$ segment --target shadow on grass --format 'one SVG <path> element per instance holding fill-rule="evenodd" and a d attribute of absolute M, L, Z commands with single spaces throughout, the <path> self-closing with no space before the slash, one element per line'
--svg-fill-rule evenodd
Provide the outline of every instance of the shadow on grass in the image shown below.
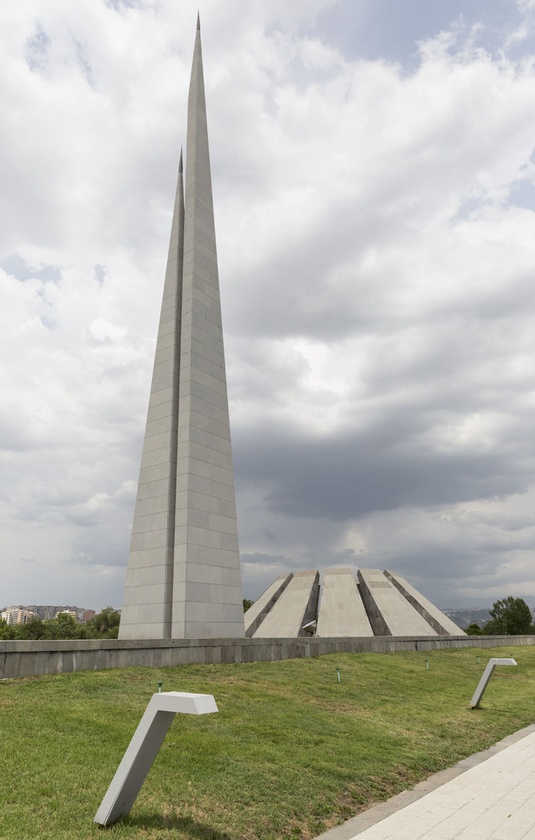
<path fill-rule="evenodd" d="M 136 817 L 129 817 L 127 821 L 129 825 L 144 829 L 155 829 L 172 831 L 179 830 L 194 840 L 232 840 L 228 834 L 220 832 L 207 825 L 197 822 L 190 817 L 178 817 L 164 816 L 157 814 L 149 814 Z"/>

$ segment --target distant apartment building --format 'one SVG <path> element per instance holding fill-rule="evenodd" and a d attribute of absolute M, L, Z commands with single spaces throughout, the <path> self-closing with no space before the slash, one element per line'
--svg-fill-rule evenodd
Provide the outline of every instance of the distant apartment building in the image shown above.
<path fill-rule="evenodd" d="M 59 613 L 64 613 L 73 617 L 77 623 L 86 623 L 96 616 L 96 611 L 92 609 L 87 609 L 69 605 L 62 606 L 56 605 L 20 605 L 1 609 L 0 607 L 0 616 L 10 624 L 24 623 L 33 618 L 39 618 L 44 621 L 55 619 Z M 8 622 L 7 614 L 13 612 L 17 613 Z M 28 616 L 19 620 L 18 613 Z"/>
<path fill-rule="evenodd" d="M 77 611 L 73 609 L 69 609 L 65 608 L 66 609 L 59 609 L 56 613 L 55 618 L 57 618 L 60 614 L 63 615 L 67 615 L 73 617 L 76 622 L 78 619 L 78 613 Z"/>
<path fill-rule="evenodd" d="M 0 616 L 8 625 L 24 624 L 35 618 L 35 613 L 27 609 L 19 607 L 10 607 L 0 612 Z"/>
<path fill-rule="evenodd" d="M 85 611 L 85 609 L 70 605 L 27 605 L 25 608 L 32 610 L 43 620 L 47 620 L 54 619 L 59 612 L 66 612 L 70 615 L 72 611 L 76 613 L 78 621 L 84 621 L 82 615 Z"/>

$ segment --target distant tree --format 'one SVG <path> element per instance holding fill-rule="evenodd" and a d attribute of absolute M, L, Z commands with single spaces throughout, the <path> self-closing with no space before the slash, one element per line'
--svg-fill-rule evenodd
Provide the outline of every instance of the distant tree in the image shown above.
<path fill-rule="evenodd" d="M 107 606 L 98 614 L 93 617 L 87 624 L 87 635 L 91 638 L 117 638 L 120 621 L 120 613 L 111 606 Z"/>
<path fill-rule="evenodd" d="M 243 608 L 244 614 L 254 603 L 254 601 L 249 599 L 244 598 L 243 601 Z"/>
<path fill-rule="evenodd" d="M 45 632 L 44 623 L 40 617 L 34 616 L 27 623 L 16 625 L 17 633 L 17 638 L 22 640 L 41 639 L 45 637 Z"/>
<path fill-rule="evenodd" d="M 64 612 L 59 612 L 54 619 L 44 622 L 46 638 L 51 639 L 75 639 L 79 637 L 78 628 L 74 616 Z"/>
<path fill-rule="evenodd" d="M 485 635 L 485 631 L 476 623 L 472 623 L 466 628 L 465 632 L 469 635 Z"/>
<path fill-rule="evenodd" d="M 492 635 L 519 635 L 528 634 L 533 631 L 532 622 L 532 616 L 530 608 L 522 598 L 515 598 L 509 595 L 507 598 L 496 601 L 490 611 L 491 619 L 484 627 L 485 634 Z"/>
<path fill-rule="evenodd" d="M 0 640 L 10 640 L 16 638 L 16 625 L 9 625 L 4 619 L 0 619 Z"/>

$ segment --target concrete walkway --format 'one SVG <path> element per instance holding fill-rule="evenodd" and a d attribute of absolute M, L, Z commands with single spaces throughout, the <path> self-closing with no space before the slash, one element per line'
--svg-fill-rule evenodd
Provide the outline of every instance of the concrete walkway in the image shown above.
<path fill-rule="evenodd" d="M 437 774 L 414 788 L 364 812 L 346 823 L 323 834 L 315 840 L 433 840 L 535 840 L 535 724 L 508 737 L 485 752 L 474 755 L 450 769 Z"/>

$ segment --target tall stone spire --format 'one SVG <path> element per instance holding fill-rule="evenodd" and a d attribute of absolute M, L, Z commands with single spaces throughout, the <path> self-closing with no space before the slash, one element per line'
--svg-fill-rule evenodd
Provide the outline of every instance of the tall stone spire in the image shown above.
<path fill-rule="evenodd" d="M 195 638 L 236 637 L 244 635 L 241 581 L 221 314 L 200 32 L 198 20 L 189 94 L 186 160 L 186 194 L 184 203 L 181 160 L 154 368 L 119 638 Z"/>

